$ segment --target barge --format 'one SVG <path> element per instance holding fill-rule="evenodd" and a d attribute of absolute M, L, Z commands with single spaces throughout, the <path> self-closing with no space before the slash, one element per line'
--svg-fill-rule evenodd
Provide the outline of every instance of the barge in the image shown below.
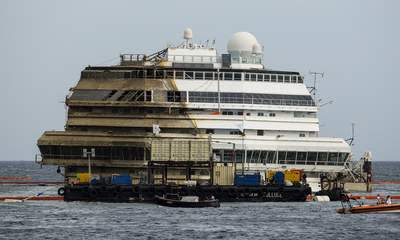
<path fill-rule="evenodd" d="M 84 185 L 78 186 L 65 186 L 65 192 L 64 201 L 90 201 L 113 202 L 145 202 L 152 203 L 156 201 L 157 196 L 161 196 L 169 194 L 176 194 L 180 196 L 197 196 L 204 199 L 213 197 L 221 202 L 304 202 L 309 194 L 311 194 L 311 188 L 304 186 L 246 186 L 218 186 L 214 185 L 194 186 L 174 186 L 157 184 L 155 185 L 144 184 L 146 185 L 122 186 L 103 185 L 93 186 Z"/>

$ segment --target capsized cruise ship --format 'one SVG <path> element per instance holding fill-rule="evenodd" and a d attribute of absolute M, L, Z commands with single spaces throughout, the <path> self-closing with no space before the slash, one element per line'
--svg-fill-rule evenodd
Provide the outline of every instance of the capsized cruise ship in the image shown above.
<path fill-rule="evenodd" d="M 140 54 L 121 54 L 119 65 L 105 66 L 89 66 L 82 70 L 79 82 L 71 88 L 66 100 L 68 115 L 64 131 L 46 131 L 37 142 L 41 153 L 38 157 L 41 164 L 64 166 L 66 180 L 80 173 L 89 171 L 93 175 L 103 176 L 121 173 L 130 174 L 137 182 L 166 183 L 173 181 L 178 184 L 188 179 L 216 184 L 232 184 L 231 175 L 221 180 L 223 174 L 217 171 L 221 166 L 233 167 L 233 171 L 243 170 L 265 172 L 269 170 L 303 169 L 310 180 L 326 175 L 330 179 L 344 179 L 348 181 L 367 183 L 371 178 L 371 172 L 364 162 L 370 160 L 370 154 L 363 158 L 362 164 L 351 162 L 351 146 L 343 138 L 319 136 L 318 103 L 313 98 L 304 82 L 304 77 L 297 71 L 273 70 L 264 65 L 263 47 L 251 33 L 238 31 L 228 41 L 227 52 L 219 55 L 213 44 L 208 41 L 200 45 L 192 41 L 192 29 L 185 29 L 183 42 L 150 55 Z M 154 167 L 156 160 L 162 160 L 169 163 L 169 170 Z M 191 140 L 206 143 L 194 146 L 188 144 Z M 181 165 L 174 163 L 174 159 L 183 160 Z M 201 164 L 204 159 L 211 159 L 211 163 Z M 184 153 L 183 149 L 190 149 L 189 154 Z"/>

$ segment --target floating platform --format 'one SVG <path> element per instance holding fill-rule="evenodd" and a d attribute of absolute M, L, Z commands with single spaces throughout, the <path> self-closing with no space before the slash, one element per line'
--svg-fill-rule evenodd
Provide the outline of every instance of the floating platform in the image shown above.
<path fill-rule="evenodd" d="M 36 196 L 32 197 L 26 196 L 0 196 L 0 201 L 3 201 L 7 199 L 17 200 L 34 201 L 60 201 L 64 200 L 64 197 L 62 196 Z"/>
<path fill-rule="evenodd" d="M 375 195 L 352 195 L 351 198 L 356 199 L 361 199 L 376 200 L 377 196 Z M 400 195 L 390 195 L 391 197 L 391 199 L 400 199 Z M 382 197 L 385 197 L 385 195 L 382 195 Z"/>
<path fill-rule="evenodd" d="M 159 185 L 135 185 L 129 186 L 107 185 L 73 185 L 75 186 L 66 185 L 64 193 L 64 201 L 90 201 L 113 202 L 154 202 L 156 196 L 162 196 L 170 193 L 182 196 L 191 196 L 208 197 L 213 196 L 221 202 L 303 202 L 311 192 L 311 188 L 303 185 L 295 186 L 275 186 L 271 185 L 253 186 L 218 186 L 214 185 L 198 186 L 181 186 Z"/>
<path fill-rule="evenodd" d="M 65 182 L 55 181 L 0 181 L 0 185 L 37 185 L 41 186 L 56 185 L 63 185 L 64 183 Z"/>

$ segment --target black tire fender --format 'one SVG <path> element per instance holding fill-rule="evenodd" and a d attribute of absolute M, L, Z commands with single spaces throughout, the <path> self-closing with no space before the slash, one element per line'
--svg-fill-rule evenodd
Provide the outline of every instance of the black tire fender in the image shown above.
<path fill-rule="evenodd" d="M 89 189 L 89 196 L 93 198 L 96 198 L 98 195 L 98 191 L 95 189 Z"/>
<path fill-rule="evenodd" d="M 57 195 L 64 196 L 65 194 L 65 189 L 66 188 L 62 187 L 60 188 L 59 188 L 57 192 L 59 194 Z"/>

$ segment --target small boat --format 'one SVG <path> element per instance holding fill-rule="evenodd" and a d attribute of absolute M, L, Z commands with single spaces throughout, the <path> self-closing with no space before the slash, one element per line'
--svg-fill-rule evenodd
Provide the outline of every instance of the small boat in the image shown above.
<path fill-rule="evenodd" d="M 354 206 L 344 207 L 337 209 L 337 213 L 344 214 L 368 213 L 400 213 L 400 204 L 381 204 L 377 205 L 366 205 Z"/>
<path fill-rule="evenodd" d="M 155 203 L 156 203 L 162 206 L 171 207 L 193 208 L 214 207 L 220 207 L 220 205 L 219 200 L 215 199 L 208 199 L 200 200 L 198 196 L 182 196 L 182 197 L 176 194 L 168 194 L 162 197 L 158 196 L 155 197 Z"/>

